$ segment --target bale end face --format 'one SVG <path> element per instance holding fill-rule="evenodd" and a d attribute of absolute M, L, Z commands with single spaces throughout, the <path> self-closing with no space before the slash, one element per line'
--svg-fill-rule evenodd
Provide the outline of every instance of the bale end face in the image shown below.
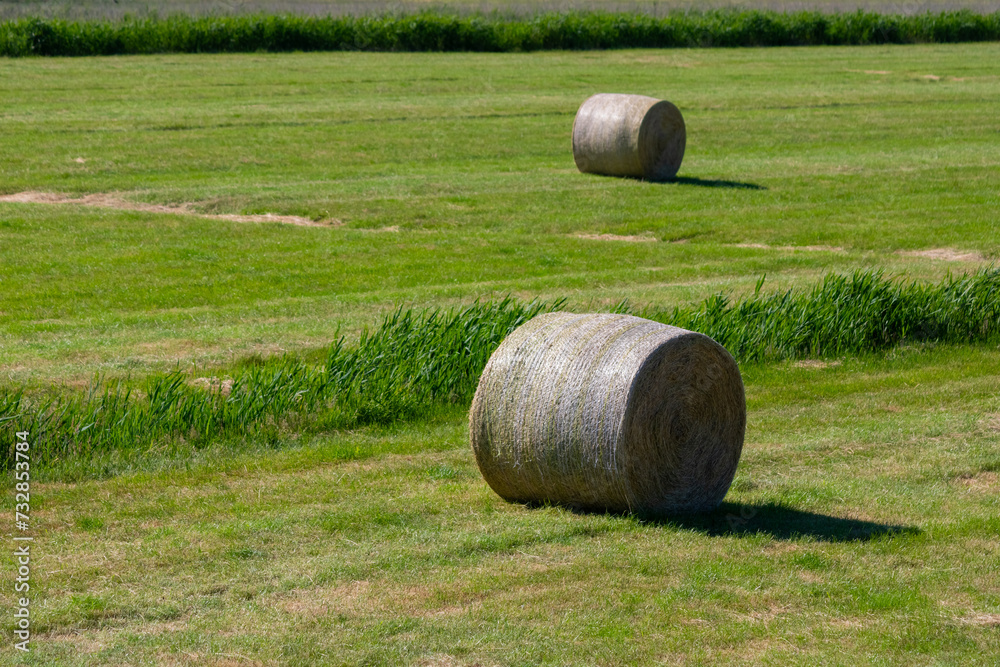
<path fill-rule="evenodd" d="M 746 421 L 744 388 L 736 363 L 724 348 L 709 337 L 695 332 L 673 338 L 652 353 L 638 372 L 627 404 L 622 441 L 629 449 L 627 471 L 632 506 L 653 514 L 670 514 L 711 511 L 722 502 L 734 478 L 743 445 Z"/>
<path fill-rule="evenodd" d="M 640 161 L 643 167 L 643 175 L 648 181 L 666 181 L 674 178 L 679 170 L 686 147 L 686 129 L 683 118 L 678 108 L 668 101 L 660 101 L 649 110 L 643 119 L 638 142 Z"/>

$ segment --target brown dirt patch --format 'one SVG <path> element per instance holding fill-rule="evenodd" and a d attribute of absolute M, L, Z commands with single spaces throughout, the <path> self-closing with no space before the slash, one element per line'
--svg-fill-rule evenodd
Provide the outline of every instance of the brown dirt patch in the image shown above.
<path fill-rule="evenodd" d="M 625 235 L 603 234 L 577 234 L 576 238 L 588 240 L 607 241 L 638 242 L 656 242 L 657 238 L 647 235 L 633 235 L 629 236 Z"/>
<path fill-rule="evenodd" d="M 977 262 L 982 262 L 986 261 L 982 254 L 975 252 L 965 252 L 951 248 L 937 248 L 915 251 L 899 251 L 897 254 L 904 256 L 921 257 L 935 260 L 948 261 Z"/>
<path fill-rule="evenodd" d="M 57 205 L 75 205 L 99 208 L 192 216 L 201 218 L 251 223 L 274 222 L 299 226 L 338 226 L 342 224 L 339 220 L 317 221 L 299 216 L 267 214 L 250 215 L 230 214 L 205 214 L 194 211 L 190 203 L 173 206 L 133 202 L 127 201 L 114 194 L 106 193 L 96 193 L 76 198 L 56 193 L 28 191 L 9 195 L 0 196 L 0 202 L 11 203 L 27 203 Z"/>

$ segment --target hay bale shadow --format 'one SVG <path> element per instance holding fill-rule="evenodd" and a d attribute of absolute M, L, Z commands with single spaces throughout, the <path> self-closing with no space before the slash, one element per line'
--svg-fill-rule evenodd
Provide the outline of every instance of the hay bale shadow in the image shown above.
<path fill-rule="evenodd" d="M 696 177 L 685 177 L 677 176 L 667 179 L 653 179 L 640 176 L 620 175 L 602 175 L 601 176 L 648 183 L 686 185 L 709 188 L 738 189 L 761 191 L 767 191 L 768 187 L 753 183 L 716 179 L 704 179 Z"/>
<path fill-rule="evenodd" d="M 638 517 L 647 522 L 701 532 L 710 536 L 735 536 L 766 535 L 778 540 L 788 540 L 807 537 L 826 542 L 864 542 L 883 537 L 901 535 L 919 535 L 922 531 L 915 527 L 838 517 L 795 509 L 776 503 L 756 505 L 742 503 L 724 502 L 714 511 L 703 514 L 681 515 L 666 517 Z"/>
<path fill-rule="evenodd" d="M 776 503 L 757 505 L 743 503 L 723 502 L 717 509 L 706 513 L 663 516 L 644 515 L 635 513 L 611 513 L 575 507 L 566 508 L 575 514 L 584 515 L 606 514 L 633 517 L 644 523 L 699 532 L 712 537 L 765 535 L 777 540 L 791 540 L 805 537 L 824 542 L 864 542 L 884 537 L 921 535 L 922 531 L 916 527 L 894 524 L 887 524 L 833 516 L 795 509 Z M 525 503 L 527 507 L 537 508 L 550 506 L 545 503 Z"/>
<path fill-rule="evenodd" d="M 739 189 L 756 190 L 767 190 L 767 187 L 751 183 L 725 180 L 705 179 L 694 177 L 676 177 L 664 182 L 677 184 L 713 188 Z"/>

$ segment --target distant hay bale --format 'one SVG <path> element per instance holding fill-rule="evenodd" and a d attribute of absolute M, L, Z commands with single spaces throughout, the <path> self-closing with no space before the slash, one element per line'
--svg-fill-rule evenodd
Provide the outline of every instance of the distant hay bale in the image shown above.
<path fill-rule="evenodd" d="M 511 333 L 491 357 L 481 377 L 470 411 L 470 440 L 481 472 L 491 488 L 508 501 L 534 503 L 548 502 L 586 509 L 668 514 L 713 510 L 722 501 L 734 477 L 743 445 L 746 417 L 744 390 L 738 367 L 726 349 L 707 336 L 628 315 L 550 313 L 537 316 Z"/>
<path fill-rule="evenodd" d="M 672 179 L 678 171 L 685 151 L 686 135 L 684 120 L 678 108 L 671 103 L 640 95 L 608 94 L 597 94 L 585 100 L 576 114 L 572 134 L 574 160 L 580 172 L 619 176 L 641 177 L 648 180 L 659 181 Z"/>

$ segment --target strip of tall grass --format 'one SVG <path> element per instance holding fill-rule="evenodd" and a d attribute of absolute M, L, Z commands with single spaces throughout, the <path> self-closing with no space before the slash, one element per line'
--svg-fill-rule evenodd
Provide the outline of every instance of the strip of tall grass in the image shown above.
<path fill-rule="evenodd" d="M 848 45 L 1000 41 L 1000 13 L 978 14 L 967 10 L 915 15 L 889 15 L 863 11 L 841 14 L 730 9 L 701 12 L 675 12 L 661 18 L 639 13 L 574 12 L 549 13 L 527 18 L 481 15 L 463 16 L 430 12 L 376 16 L 313 17 L 288 15 L 186 16 L 128 18 L 118 21 L 66 21 L 58 19 L 17 19 L 0 23 L 0 56 L 84 56 L 165 53 L 364 50 L 371 51 L 479 51 L 494 52 L 631 48 L 726 47 L 812 45 Z"/>
<path fill-rule="evenodd" d="M 695 309 L 649 310 L 639 313 L 645 317 L 709 335 L 722 344 L 741 363 L 812 357 L 832 357 L 882 351 L 903 343 L 926 342 L 1000 342 L 1000 269 L 990 268 L 974 274 L 948 278 L 936 285 L 888 278 L 880 271 L 858 271 L 851 275 L 829 275 L 810 292 L 798 293 L 793 291 L 761 295 L 762 277 L 753 296 L 734 302 L 722 294 L 711 297 Z"/>
<path fill-rule="evenodd" d="M 308 364 L 293 355 L 247 364 L 228 378 L 197 378 L 181 371 L 151 376 L 134 384 L 126 379 L 107 381 L 95 378 L 87 392 L 69 396 L 56 394 L 41 399 L 27 396 L 24 388 L 0 389 L 0 424 L 29 432 L 36 443 L 32 458 L 48 468 L 67 458 L 99 458 L 115 452 L 125 456 L 149 450 L 166 452 L 179 446 L 201 448 L 219 441 L 277 442 L 279 434 L 344 428 L 409 419 L 427 411 L 431 406 L 465 400 L 474 392 L 479 374 L 492 352 L 511 331 L 544 310 L 561 307 L 563 301 L 521 303 L 507 298 L 454 311 L 397 311 L 373 331 L 365 331 L 355 345 L 347 346 L 342 338 L 327 350 L 324 364 Z M 9 451 L 0 465 L 5 470 L 13 466 L 14 453 Z"/>
<path fill-rule="evenodd" d="M 452 311 L 397 311 L 350 346 L 341 338 L 327 350 L 323 364 L 308 364 L 290 355 L 243 366 L 226 378 L 199 385 L 190 374 L 177 372 L 149 377 L 140 382 L 96 380 L 85 394 L 33 398 L 21 388 L 0 389 L 0 425 L 32 433 L 34 460 L 47 467 L 77 457 L 95 458 L 165 450 L 180 443 L 198 448 L 222 441 L 267 443 L 280 441 L 280 434 L 313 432 L 412 419 L 448 403 L 468 403 L 489 356 L 511 331 L 539 313 L 563 308 L 564 301 L 523 303 L 507 298 Z M 829 276 L 811 291 L 761 294 L 762 279 L 753 295 L 733 302 L 719 294 L 692 308 L 636 309 L 623 302 L 614 311 L 629 312 L 708 334 L 725 346 L 740 363 L 869 353 L 909 342 L 1000 343 L 1000 269 L 993 268 L 931 284 L 892 279 L 876 271 Z M 5 471 L 14 466 L 13 444 L 0 463 Z"/>

